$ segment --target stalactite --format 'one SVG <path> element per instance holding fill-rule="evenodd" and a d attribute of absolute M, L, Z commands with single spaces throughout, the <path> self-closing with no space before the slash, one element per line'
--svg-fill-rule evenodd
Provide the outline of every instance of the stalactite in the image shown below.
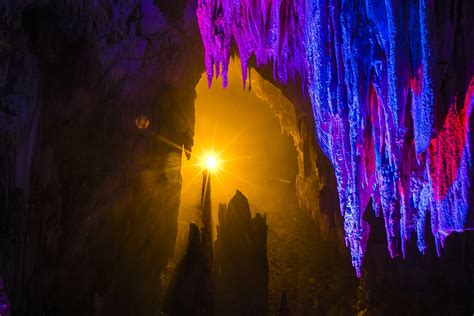
<path fill-rule="evenodd" d="M 258 65 L 273 63 L 275 79 L 284 82 L 295 79 L 297 73 L 303 80 L 312 104 L 317 135 L 321 148 L 331 161 L 335 172 L 344 224 L 346 244 L 350 249 L 354 266 L 359 276 L 370 227 L 362 218 L 368 202 L 372 201 L 376 215 L 382 214 L 385 224 L 389 251 L 392 257 L 405 254 L 408 241 L 416 234 L 419 251 L 423 252 L 426 246 L 424 233 L 427 213 L 439 252 L 447 236 L 452 232 L 474 228 L 467 220 L 469 207 L 470 173 L 472 173 L 469 120 L 473 105 L 473 51 L 468 36 L 456 24 L 461 17 L 466 21 L 470 18 L 468 1 L 459 1 L 454 11 L 458 15 L 442 24 L 435 20 L 437 16 L 450 14 L 432 0 L 420 0 L 404 3 L 394 0 L 342 1 L 338 0 L 198 0 L 197 16 L 205 50 L 206 71 L 211 85 L 213 76 L 222 75 L 225 88 L 232 38 L 242 61 L 243 82 L 246 82 L 248 60 L 253 53 Z M 457 78 L 447 89 L 441 82 L 448 72 L 454 73 Z M 449 60 L 441 62 L 439 54 Z M 448 63 L 448 69 L 441 67 L 443 63 Z"/>

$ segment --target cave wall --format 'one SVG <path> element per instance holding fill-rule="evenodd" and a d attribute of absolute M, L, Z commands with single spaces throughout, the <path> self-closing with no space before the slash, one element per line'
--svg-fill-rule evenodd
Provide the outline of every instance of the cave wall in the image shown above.
<path fill-rule="evenodd" d="M 291 233 L 298 235 L 297 244 L 293 244 L 286 260 L 290 260 L 296 268 L 299 280 L 296 285 L 288 284 L 285 293 L 283 302 L 293 315 L 344 315 L 353 313 L 353 306 L 357 301 L 357 280 L 350 266 L 350 253 L 344 245 L 344 230 L 343 219 L 339 210 L 338 197 L 334 172 L 328 160 L 318 144 L 314 131 L 314 123 L 311 104 L 308 96 L 302 93 L 300 79 L 284 84 L 275 82 L 270 66 L 256 66 L 254 59 L 248 62 L 251 67 L 248 72 L 248 89 L 270 107 L 273 113 L 280 121 L 281 131 L 292 138 L 297 156 L 298 168 L 295 184 L 295 191 L 299 206 L 295 215 L 295 221 L 304 221 L 299 230 Z M 298 261 L 296 253 L 300 247 L 306 253 L 302 262 Z M 284 270 L 277 261 L 277 272 L 291 274 L 291 271 Z M 235 71 L 232 67 L 229 71 Z M 286 210 L 291 214 L 292 210 Z M 276 229 L 270 225 L 270 229 Z"/>
<path fill-rule="evenodd" d="M 323 238 L 337 240 L 343 232 L 343 228 L 338 205 L 330 198 L 337 198 L 337 194 L 332 185 L 334 181 L 333 171 L 322 151 L 313 132 L 314 124 L 309 98 L 301 93 L 301 87 L 294 83 L 284 85 L 275 83 L 267 67 L 257 67 L 252 63 L 256 68 L 252 68 L 249 83 L 251 91 L 271 108 L 275 116 L 279 119 L 282 131 L 291 137 L 297 154 L 298 170 L 295 186 L 300 208 L 310 214 L 314 220 Z"/>
<path fill-rule="evenodd" d="M 81 315 L 87 314 L 146 315 L 159 308 L 160 276 L 174 250 L 181 183 L 179 170 L 183 148 L 190 150 L 193 143 L 195 86 L 202 72 L 202 46 L 199 40 L 193 1 L 178 1 L 171 7 L 167 1 L 84 1 L 8 1 L 0 3 L 0 163 L 0 223 L 1 227 L 0 270 L 14 315 L 58 314 Z"/>

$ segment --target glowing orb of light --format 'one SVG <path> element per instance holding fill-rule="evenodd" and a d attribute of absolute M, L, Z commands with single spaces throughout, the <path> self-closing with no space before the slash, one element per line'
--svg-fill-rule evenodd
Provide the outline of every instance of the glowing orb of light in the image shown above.
<path fill-rule="evenodd" d="M 143 115 L 141 115 L 137 117 L 135 121 L 136 126 L 140 129 L 145 129 L 149 127 L 150 123 L 150 121 L 147 116 Z"/>
<path fill-rule="evenodd" d="M 214 156 L 210 155 L 206 157 L 205 163 L 206 167 L 210 170 L 214 170 L 217 166 L 218 163 L 216 158 Z"/>

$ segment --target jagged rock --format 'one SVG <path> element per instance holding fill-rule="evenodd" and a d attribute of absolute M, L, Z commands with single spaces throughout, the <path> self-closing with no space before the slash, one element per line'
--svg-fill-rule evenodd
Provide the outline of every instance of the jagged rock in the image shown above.
<path fill-rule="evenodd" d="M 212 264 L 208 255 L 209 249 L 207 241 L 203 240 L 204 231 L 201 235 L 198 226 L 192 223 L 189 228 L 189 236 L 188 245 L 184 256 L 174 271 L 165 299 L 163 309 L 163 313 L 170 316 L 189 315 L 198 315 L 200 316 L 213 315 L 214 311 L 214 296 L 212 274 Z"/>
<path fill-rule="evenodd" d="M 194 224 L 190 225 L 189 239 L 187 248 L 183 258 L 175 269 L 165 300 L 163 311 L 166 315 L 212 315 L 214 311 L 218 315 L 266 315 L 267 311 L 268 289 L 268 268 L 266 242 L 267 231 L 266 218 L 258 214 L 252 219 L 248 202 L 245 196 L 239 190 L 230 201 L 227 208 L 223 203 L 219 207 L 219 223 L 217 227 L 218 238 L 215 242 L 215 252 L 213 256 L 209 240 L 210 236 L 209 223 L 213 221 L 210 217 L 210 188 L 209 175 L 206 171 L 203 176 L 203 197 L 201 206 L 203 227 L 200 234 L 198 227 Z"/>
<path fill-rule="evenodd" d="M 185 254 L 173 273 L 164 302 L 163 311 L 166 315 L 175 316 L 183 315 L 210 316 L 214 314 L 215 307 L 214 282 L 212 273 L 213 263 L 212 236 L 212 214 L 211 191 L 211 175 L 206 169 L 203 173 L 203 177 L 201 199 L 201 208 L 200 206 L 202 228 L 200 233 L 199 228 L 193 223 L 190 224 L 188 245 Z"/>
<path fill-rule="evenodd" d="M 268 272 L 267 249 L 266 243 L 267 237 L 266 215 L 262 216 L 258 213 L 252 218 L 247 198 L 241 192 L 237 190 L 234 196 L 227 205 L 221 204 L 219 208 L 219 222 L 217 228 L 217 239 L 215 243 L 215 271 L 217 315 L 267 315 L 268 288 Z"/>

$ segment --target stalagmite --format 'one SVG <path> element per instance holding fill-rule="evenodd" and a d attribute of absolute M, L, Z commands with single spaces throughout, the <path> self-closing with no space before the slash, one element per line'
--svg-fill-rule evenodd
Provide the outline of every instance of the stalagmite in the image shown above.
<path fill-rule="evenodd" d="M 248 200 L 238 189 L 227 205 L 220 203 L 219 214 L 219 222 L 217 228 L 217 239 L 215 243 L 215 258 L 214 273 L 216 282 L 217 308 L 217 315 L 267 315 L 269 271 L 267 255 L 267 228 L 266 215 L 262 216 L 258 212 L 252 219 Z"/>

